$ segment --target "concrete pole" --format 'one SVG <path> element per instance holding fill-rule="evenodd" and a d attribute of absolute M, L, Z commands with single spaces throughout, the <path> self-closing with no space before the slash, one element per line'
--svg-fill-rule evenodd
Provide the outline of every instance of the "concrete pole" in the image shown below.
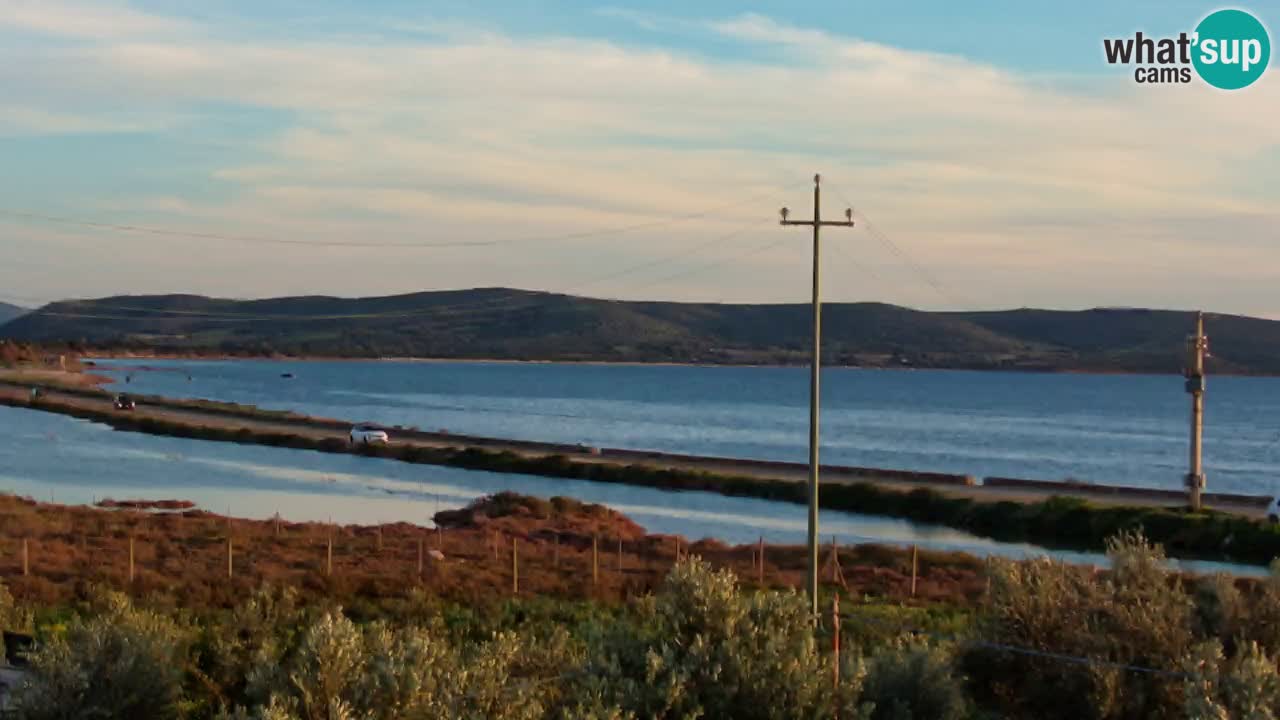
<path fill-rule="evenodd" d="M 1189 469 L 1186 480 L 1189 496 L 1189 505 L 1194 512 L 1202 509 L 1202 494 L 1206 484 L 1202 466 L 1203 398 L 1205 389 L 1204 362 L 1207 343 L 1203 328 L 1203 312 L 1197 312 L 1195 334 L 1188 339 L 1188 356 L 1186 370 L 1186 390 L 1191 396 L 1191 413 L 1189 455 Z"/>
<path fill-rule="evenodd" d="M 819 451 L 821 320 L 821 306 L 820 285 L 821 275 L 820 230 L 821 226 L 820 207 L 820 176 L 815 174 L 814 183 L 813 250 L 812 267 L 812 348 L 810 374 L 809 453 L 809 486 L 807 531 L 809 555 L 808 561 L 809 581 L 808 591 L 810 598 L 812 615 L 816 618 L 818 614 L 818 513 L 820 479 L 819 474 Z"/>
<path fill-rule="evenodd" d="M 819 566 L 819 441 L 821 345 L 821 257 L 820 230 L 823 225 L 853 226 L 852 211 L 847 209 L 845 221 L 822 221 L 820 207 L 820 175 L 814 175 L 813 221 L 789 221 L 787 208 L 782 210 L 782 225 L 811 225 L 813 232 L 812 285 L 812 339 L 810 379 L 808 512 L 807 535 L 808 565 L 808 593 L 812 616 L 817 623 L 820 619 L 818 594 Z"/>

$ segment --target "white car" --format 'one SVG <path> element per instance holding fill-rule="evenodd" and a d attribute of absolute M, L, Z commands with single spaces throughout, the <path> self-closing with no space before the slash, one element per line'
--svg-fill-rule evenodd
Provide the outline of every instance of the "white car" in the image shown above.
<path fill-rule="evenodd" d="M 350 432 L 350 442 L 352 446 L 361 445 L 385 445 L 389 443 L 389 437 L 387 432 L 383 429 L 379 427 L 371 425 L 356 425 Z"/>

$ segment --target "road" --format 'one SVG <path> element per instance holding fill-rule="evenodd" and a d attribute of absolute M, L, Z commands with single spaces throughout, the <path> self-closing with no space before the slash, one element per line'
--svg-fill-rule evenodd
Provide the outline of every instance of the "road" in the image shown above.
<path fill-rule="evenodd" d="M 807 483 L 808 471 L 804 464 L 769 462 L 603 448 L 596 449 L 579 446 L 395 429 L 390 431 L 395 444 L 435 448 L 477 447 L 492 451 L 506 451 L 530 458 L 561 454 L 576 462 L 647 466 L 655 468 L 688 470 Z M 160 398 L 140 402 L 133 411 L 114 411 L 111 394 L 89 389 L 54 389 L 46 387 L 42 392 L 46 399 L 71 407 L 99 413 L 129 412 L 134 416 L 187 424 L 196 427 L 214 427 L 233 430 L 246 429 L 256 433 L 288 433 L 316 440 L 330 438 L 347 441 L 350 425 L 347 421 L 291 415 L 270 416 L 244 408 L 193 406 L 193 401 Z M 1096 504 L 1147 507 L 1170 507 L 1186 505 L 1179 494 L 1154 495 L 1149 491 L 1120 491 L 1105 487 L 1047 485 L 1043 487 L 999 487 L 965 483 L 963 476 L 833 466 L 823 468 L 823 484 L 862 482 L 905 492 L 925 487 L 950 497 L 966 498 L 981 502 L 1040 502 L 1052 496 L 1080 497 Z M 0 371 L 0 404 L 23 406 L 30 397 L 29 378 Z M 1245 498 L 1216 498 L 1209 494 L 1205 503 L 1217 510 L 1254 518 L 1263 517 L 1265 501 Z"/>

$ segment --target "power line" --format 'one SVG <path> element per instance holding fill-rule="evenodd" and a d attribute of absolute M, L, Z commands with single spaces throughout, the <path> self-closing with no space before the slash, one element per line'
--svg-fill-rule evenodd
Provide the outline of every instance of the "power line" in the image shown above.
<path fill-rule="evenodd" d="M 960 298 L 950 291 L 930 272 L 920 263 L 915 260 L 906 250 L 878 228 L 864 213 L 855 209 L 854 213 L 859 218 L 861 226 L 874 238 L 886 246 L 905 265 L 946 301 L 954 305 L 964 305 Z M 839 188 L 833 188 L 839 197 L 850 207 L 856 207 Z"/>
<path fill-rule="evenodd" d="M 954 304 L 959 304 L 956 297 L 941 284 L 932 274 L 916 261 L 900 246 L 888 236 L 879 230 L 862 212 L 854 211 L 862 221 L 864 229 L 875 238 L 889 247 L 894 254 L 945 300 Z"/>
<path fill-rule="evenodd" d="M 474 303 L 436 306 L 414 310 L 362 313 L 313 315 L 228 312 L 145 307 L 136 305 L 110 304 L 93 302 L 86 313 L 76 313 L 74 309 L 36 310 L 32 312 L 53 316 L 82 317 L 88 319 L 109 319 L 136 320 L 151 317 L 157 319 L 175 319 L 190 318 L 221 322 L 334 320 L 351 319 L 382 319 L 403 318 L 479 309 L 494 311 L 508 307 L 512 308 L 529 307 L 528 298 L 501 297 Z M 740 236 L 762 221 L 753 219 L 749 223 L 699 244 L 676 253 L 628 267 L 609 274 L 592 277 L 559 293 L 569 294 L 599 283 L 663 265 L 671 261 L 687 257 Z M 100 314 L 99 310 L 148 313 L 143 317 Z M 78 300 L 56 301 L 60 305 L 84 305 L 92 301 Z"/>
<path fill-rule="evenodd" d="M 327 247 L 431 249 L 465 247 L 488 247 L 505 245 L 570 240 L 622 234 L 705 218 L 717 212 L 760 201 L 775 193 L 776 188 L 769 191 L 741 200 L 714 206 L 695 212 L 626 225 L 560 234 L 488 240 L 413 242 L 366 242 L 307 240 L 260 236 L 249 236 L 180 230 L 139 225 L 111 223 L 22 211 L 0 209 L 0 215 L 27 220 L 34 220 L 122 232 L 203 240 L 209 240 L 256 244 Z"/>
<path fill-rule="evenodd" d="M 720 261 L 705 264 L 684 270 L 643 283 L 639 285 L 632 286 L 633 291 L 638 289 L 665 284 L 673 280 L 721 267 L 731 262 L 747 258 L 787 244 L 791 240 L 783 239 L 749 249 L 744 252 L 726 258 Z"/>
<path fill-rule="evenodd" d="M 65 309 L 34 309 L 28 314 L 84 319 L 120 321 L 193 319 L 208 322 L 248 323 L 257 322 L 324 321 L 358 319 L 390 319 L 435 316 L 471 310 L 497 311 L 532 307 L 532 298 L 500 297 L 469 304 L 440 305 L 414 310 L 319 315 L 248 313 L 152 308 L 135 305 L 106 304 L 83 300 L 58 301 L 51 304 L 72 307 Z M 743 234 L 751 228 L 743 227 L 732 232 L 718 236 L 705 243 L 675 254 L 591 279 L 559 294 L 567 294 L 588 286 L 663 264 L 673 259 L 685 257 Z M 707 269 L 724 262 L 717 262 L 683 271 L 657 281 L 660 282 Z M 753 249 L 734 258 L 745 257 L 769 249 L 769 247 Z M 145 314 L 141 315 L 123 315 L 98 312 L 102 310 Z M 75 312 L 76 305 L 89 305 L 85 312 Z"/>

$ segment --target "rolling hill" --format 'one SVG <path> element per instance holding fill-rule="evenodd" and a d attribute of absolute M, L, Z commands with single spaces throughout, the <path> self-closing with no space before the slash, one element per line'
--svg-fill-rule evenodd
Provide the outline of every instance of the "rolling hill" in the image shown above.
<path fill-rule="evenodd" d="M 618 301 L 521 290 L 490 288 L 363 298 L 310 296 L 241 301 L 190 295 L 124 296 L 54 303 L 0 325 L 0 337 L 46 343 L 74 343 L 86 347 L 182 354 L 273 354 L 355 357 L 413 357 L 725 363 L 801 363 L 807 360 L 810 314 L 807 304 L 730 304 Z M 1194 323 L 1191 312 L 1129 309 L 1058 311 L 1028 309 L 988 312 L 928 312 L 879 303 L 832 303 L 824 308 L 824 361 L 850 365 L 1121 372 L 1180 372 L 1184 339 Z M 1280 322 L 1246 317 L 1213 315 L 1208 322 L 1214 353 L 1211 371 L 1252 374 L 1280 374 Z"/>
<path fill-rule="evenodd" d="M 0 325 L 5 323 L 27 312 L 26 308 L 2 302 L 0 302 Z"/>

